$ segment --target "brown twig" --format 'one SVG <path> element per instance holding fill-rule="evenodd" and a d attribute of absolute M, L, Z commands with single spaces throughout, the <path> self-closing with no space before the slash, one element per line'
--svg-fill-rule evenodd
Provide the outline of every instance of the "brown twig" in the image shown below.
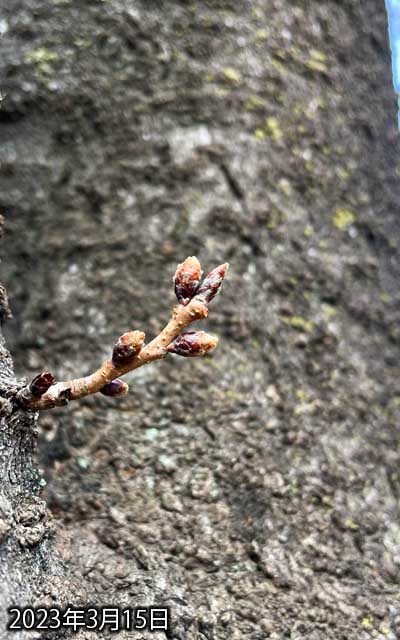
<path fill-rule="evenodd" d="M 217 346 L 217 339 L 202 331 L 184 333 L 184 329 L 192 323 L 208 316 L 208 305 L 218 291 L 228 268 L 227 262 L 216 268 L 201 282 L 201 269 L 199 261 L 194 257 L 190 257 L 177 267 L 174 279 L 174 287 L 179 304 L 173 308 L 172 317 L 161 333 L 148 344 L 144 346 L 144 332 L 134 331 L 122 335 L 114 347 L 111 359 L 106 361 L 93 373 L 85 377 L 62 382 L 54 382 L 53 376 L 48 373 L 39 374 L 30 384 L 18 393 L 17 400 L 19 406 L 34 411 L 65 405 L 69 402 L 99 392 L 109 396 L 121 396 L 128 392 L 128 385 L 119 378 L 123 375 L 155 360 L 163 358 L 169 353 L 192 357 L 202 355 Z"/>

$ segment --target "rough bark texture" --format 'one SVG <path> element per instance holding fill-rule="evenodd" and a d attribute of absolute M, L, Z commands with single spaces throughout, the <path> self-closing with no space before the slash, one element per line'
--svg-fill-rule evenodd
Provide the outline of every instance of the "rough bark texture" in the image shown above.
<path fill-rule="evenodd" d="M 12 398 L 20 386 L 14 376 L 11 359 L 0 332 L 0 533 L 0 579 L 2 587 L 0 593 L 0 638 L 6 638 L 9 634 L 6 630 L 7 608 L 16 605 L 28 605 L 36 602 L 38 596 L 43 603 L 51 604 L 53 595 L 61 601 L 73 596 L 76 591 L 71 583 L 64 588 L 64 571 L 60 554 L 54 553 L 51 541 L 53 531 L 52 520 L 45 503 L 38 495 L 43 482 L 37 469 L 37 464 L 33 458 L 37 435 L 36 424 L 37 414 L 18 411 L 13 405 Z M 21 632 L 18 636 L 25 639 L 25 634 Z"/>
<path fill-rule="evenodd" d="M 14 317 L 5 329 L 20 377 L 51 368 L 61 380 L 93 371 L 120 333 L 138 328 L 156 336 L 173 302 L 169 279 L 181 257 L 197 254 L 205 268 L 230 260 L 230 277 L 207 326 L 222 337 L 214 356 L 195 362 L 169 358 L 128 377 L 133 391 L 119 402 L 95 397 L 40 417 L 38 456 L 48 484 L 42 493 L 57 523 L 57 532 L 23 548 L 15 524 L 1 551 L 2 606 L 11 600 L 22 601 L 54 573 L 54 598 L 121 604 L 169 603 L 172 610 L 174 639 L 396 639 L 400 634 L 399 421 L 399 248 L 396 106 L 391 86 L 384 3 L 376 1 L 215 0 L 208 2 L 159 1 L 0 0 L 2 107 L 0 114 L 0 206 L 7 219 L 7 235 L 3 243 L 2 280 L 8 290 Z M 1 521 L 15 520 L 19 501 L 35 505 L 38 480 L 30 459 L 35 427 L 34 417 L 10 416 L 2 404 L 1 460 Z M 2 346 L 1 385 L 14 385 L 9 359 Z M 17 463 L 18 484 L 12 484 L 10 457 Z M 81 594 L 72 586 L 79 579 Z"/>

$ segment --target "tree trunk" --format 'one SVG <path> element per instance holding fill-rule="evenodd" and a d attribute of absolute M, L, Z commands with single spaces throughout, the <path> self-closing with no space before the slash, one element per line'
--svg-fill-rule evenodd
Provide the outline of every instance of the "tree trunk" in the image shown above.
<path fill-rule="evenodd" d="M 0 612 L 1 638 L 9 637 L 5 627 L 9 618 L 7 611 L 8 607 L 30 605 L 39 597 L 41 602 L 45 603 L 50 593 L 57 599 L 66 595 L 62 590 L 63 569 L 61 561 L 54 552 L 50 541 L 52 532 L 51 519 L 45 502 L 38 497 L 41 489 L 41 480 L 34 457 L 37 431 L 36 427 L 37 415 L 16 409 L 12 402 L 16 391 L 20 388 L 14 375 L 11 358 L 5 347 L 4 339 L 0 335 L 0 395 L 1 399 L 0 414 L 0 476 L 1 480 L 0 499 L 0 576 L 2 587 L 0 593 Z M 16 637 L 33 637 L 22 633 L 12 634 Z"/>
<path fill-rule="evenodd" d="M 399 637 L 399 346 L 399 248 L 396 103 L 392 90 L 384 3 L 374 1 L 217 0 L 210 2 L 131 0 L 45 0 L 1 0 L 0 208 L 6 219 L 1 278 L 8 291 L 14 318 L 4 325 L 4 335 L 15 362 L 16 379 L 3 340 L 0 353 L 0 470 L 2 479 L 0 509 L 0 639 L 12 637 L 3 629 L 9 604 L 71 602 L 124 605 L 167 604 L 172 612 L 171 638 L 221 640 L 298 638 L 344 640 Z M 111 345 L 123 331 L 144 330 L 148 340 L 162 328 L 173 302 L 171 280 L 176 264 L 188 255 L 197 255 L 206 269 L 229 259 L 231 266 L 225 291 L 213 301 L 207 329 L 220 335 L 220 345 L 213 356 L 191 362 L 174 356 L 127 376 L 132 392 L 121 400 L 94 397 L 36 416 L 12 405 L 21 378 L 50 370 L 61 380 L 90 373 L 109 355 Z M 4 317 L 7 300 L 0 289 Z"/>

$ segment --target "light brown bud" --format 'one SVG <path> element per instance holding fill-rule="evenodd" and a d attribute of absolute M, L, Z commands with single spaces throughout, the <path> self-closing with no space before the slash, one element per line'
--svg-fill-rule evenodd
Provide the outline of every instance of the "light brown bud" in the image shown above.
<path fill-rule="evenodd" d="M 114 365 L 120 365 L 125 363 L 137 355 L 143 347 L 145 335 L 142 331 L 131 331 L 133 332 L 128 332 L 120 336 L 117 343 L 114 345 L 112 357 L 112 361 Z"/>
<path fill-rule="evenodd" d="M 51 386 L 55 383 L 55 379 L 53 375 L 49 372 L 44 372 L 39 374 L 34 378 L 30 384 L 29 389 L 33 396 L 40 397 L 46 393 Z"/>
<path fill-rule="evenodd" d="M 117 378 L 108 383 L 99 390 L 104 395 L 112 397 L 121 396 L 126 395 L 130 387 L 123 381 Z"/>
<path fill-rule="evenodd" d="M 167 351 L 171 353 L 186 357 L 194 357 L 201 356 L 207 352 L 215 348 L 218 342 L 217 338 L 203 331 L 191 331 L 182 334 L 173 340 L 167 348 Z"/>
<path fill-rule="evenodd" d="M 201 264 L 195 256 L 189 256 L 184 262 L 179 264 L 174 276 L 174 287 L 176 296 L 179 303 L 186 306 L 195 295 L 199 286 L 202 275 Z"/>
<path fill-rule="evenodd" d="M 210 272 L 203 281 L 197 291 L 195 295 L 200 295 L 204 298 L 206 302 L 210 302 L 215 296 L 218 292 L 221 286 L 223 280 L 229 267 L 229 263 L 225 263 L 220 265 Z"/>

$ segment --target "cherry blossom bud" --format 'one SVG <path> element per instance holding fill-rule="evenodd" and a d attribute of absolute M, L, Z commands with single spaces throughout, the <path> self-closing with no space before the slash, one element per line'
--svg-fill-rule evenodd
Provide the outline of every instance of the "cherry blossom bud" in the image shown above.
<path fill-rule="evenodd" d="M 210 272 L 203 281 L 197 291 L 195 295 L 200 295 L 204 298 L 206 302 L 210 302 L 215 296 L 219 290 L 228 269 L 229 265 L 228 263 L 223 263 L 225 264 L 220 265 Z"/>
<path fill-rule="evenodd" d="M 128 361 L 138 354 L 143 347 L 145 335 L 142 331 L 132 331 L 121 335 L 113 349 L 112 360 L 114 365 L 121 365 Z"/>
<path fill-rule="evenodd" d="M 167 351 L 171 353 L 186 357 L 195 357 L 200 356 L 209 351 L 215 348 L 218 342 L 217 338 L 203 331 L 191 331 L 182 334 L 173 340 L 167 348 Z"/>
<path fill-rule="evenodd" d="M 99 390 L 103 395 L 115 397 L 116 396 L 121 396 L 125 395 L 128 391 L 129 387 L 126 383 L 121 380 L 117 378 L 108 383 Z"/>
<path fill-rule="evenodd" d="M 202 275 L 201 265 L 197 258 L 193 256 L 189 256 L 184 262 L 179 264 L 174 276 L 174 283 L 175 293 L 179 303 L 186 306 L 195 295 L 199 286 Z"/>
<path fill-rule="evenodd" d="M 55 382 L 54 376 L 49 372 L 44 372 L 37 375 L 31 382 L 29 387 L 30 391 L 33 396 L 40 397 L 44 395 L 48 390 Z"/>

